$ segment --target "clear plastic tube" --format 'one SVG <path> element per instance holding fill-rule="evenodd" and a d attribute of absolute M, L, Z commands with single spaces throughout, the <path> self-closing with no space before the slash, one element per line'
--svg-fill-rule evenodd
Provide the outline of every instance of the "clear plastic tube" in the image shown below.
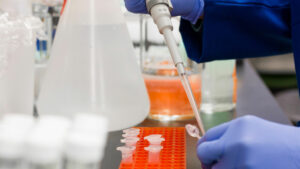
<path fill-rule="evenodd" d="M 152 136 L 148 137 L 150 136 L 144 138 L 147 140 L 148 140 L 149 144 L 152 145 L 161 145 L 162 142 L 166 140 L 165 139 L 160 137 L 150 137 Z"/>
<path fill-rule="evenodd" d="M 136 146 L 137 143 L 140 139 L 137 137 L 127 137 L 129 138 L 125 138 L 120 141 L 123 143 L 125 143 L 126 146 Z"/>
<path fill-rule="evenodd" d="M 140 133 L 140 129 L 136 128 L 131 128 L 123 130 L 123 132 L 124 134 L 129 133 Z"/>
<path fill-rule="evenodd" d="M 121 151 L 122 155 L 122 163 L 129 164 L 133 162 L 133 154 L 135 150 L 135 147 L 127 146 L 121 146 L 123 147 L 118 147 L 117 150 L 120 151 Z"/>
<path fill-rule="evenodd" d="M 148 162 L 151 163 L 159 163 L 160 161 L 160 153 L 163 148 L 162 146 L 152 145 L 148 146 L 150 147 L 145 147 L 144 149 L 149 152 L 148 157 Z"/>
<path fill-rule="evenodd" d="M 121 135 L 125 138 L 133 137 L 136 137 L 140 134 L 138 133 L 126 133 Z"/>
<path fill-rule="evenodd" d="M 191 137 L 194 137 L 198 139 L 201 139 L 199 130 L 196 126 L 189 124 L 188 124 L 185 126 L 186 130 Z"/>

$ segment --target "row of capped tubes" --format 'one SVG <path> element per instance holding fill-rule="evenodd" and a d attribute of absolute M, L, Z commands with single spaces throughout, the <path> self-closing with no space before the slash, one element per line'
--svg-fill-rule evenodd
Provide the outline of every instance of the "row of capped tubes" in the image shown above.
<path fill-rule="evenodd" d="M 137 142 L 141 139 L 137 136 L 140 134 L 140 129 L 136 128 L 129 128 L 131 129 L 127 129 L 123 130 L 123 132 L 122 136 L 125 137 L 120 141 L 125 144 L 125 146 L 117 147 L 117 151 L 121 151 L 122 155 L 122 163 L 127 164 L 131 164 L 133 161 L 133 155 L 136 149 Z M 149 152 L 148 157 L 148 162 L 151 163 L 159 163 L 160 161 L 160 155 L 162 148 L 163 150 L 162 142 L 165 141 L 161 134 L 154 134 L 144 137 L 144 140 L 146 140 L 150 143 L 148 147 L 144 147 L 144 151 L 145 150 Z"/>
<path fill-rule="evenodd" d="M 103 156 L 104 145 L 106 144 L 107 132 L 107 121 L 100 116 L 88 114 L 80 114 L 76 115 L 73 121 L 59 116 L 43 116 L 38 119 L 36 119 L 28 115 L 10 114 L 11 115 L 4 116 L 0 122 L 0 168 L 21 169 L 43 168 L 52 169 L 75 169 L 74 166 L 80 167 L 84 169 L 93 169 L 88 166 L 95 166 L 100 167 L 100 162 Z"/>

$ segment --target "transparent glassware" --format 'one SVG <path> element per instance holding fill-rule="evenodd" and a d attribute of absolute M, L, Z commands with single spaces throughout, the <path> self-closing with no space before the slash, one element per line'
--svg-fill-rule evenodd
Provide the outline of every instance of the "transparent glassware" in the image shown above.
<path fill-rule="evenodd" d="M 52 17 L 48 11 L 49 11 L 49 7 L 44 5 L 39 2 L 34 2 L 34 0 L 32 5 L 33 15 L 40 18 L 43 22 L 45 26 L 46 39 L 41 40 L 37 40 L 36 45 L 35 62 L 38 63 L 43 63 L 47 61 L 49 57 L 50 51 L 52 44 L 53 35 L 52 34 L 53 30 L 53 26 Z"/>
<path fill-rule="evenodd" d="M 32 16 L 30 2 L 29 0 L 0 0 L 0 14 L 8 13 L 9 17 L 8 16 L 9 20 L 14 20 L 11 22 L 18 24 L 18 26 L 14 26 L 8 30 L 1 30 L 0 55 L 0 65 L 1 63 L 0 72 L 1 72 L 0 77 L 0 113 L 24 113 L 31 114 L 33 113 L 34 99 L 34 53 L 35 49 L 34 40 L 26 44 L 21 42 L 30 34 L 27 28 L 19 26 L 20 21 L 21 22 L 25 22 L 23 18 Z M 15 43 L 10 41 L 3 44 L 2 40 L 7 38 L 16 39 L 18 40 Z M 13 35 L 5 34 L 6 31 L 14 31 Z M 7 50 L 4 55 L 3 50 Z M 2 62 L 6 63 L 3 67 Z"/>
<path fill-rule="evenodd" d="M 204 64 L 203 68 L 202 77 L 202 95 L 201 112 L 208 114 L 212 113 L 221 112 L 226 112 L 233 111 L 235 107 L 236 103 L 237 86 L 236 67 L 236 60 L 230 60 L 228 61 L 217 61 Z"/>
<path fill-rule="evenodd" d="M 33 15 L 39 18 L 43 21 L 44 25 L 45 37 L 42 39 L 38 39 L 36 43 L 36 45 L 35 62 L 39 64 L 43 64 L 47 62 L 49 58 L 54 36 L 55 36 L 56 29 L 60 15 L 62 4 L 56 4 L 57 2 L 56 1 L 52 1 L 54 6 L 46 6 L 52 4 L 47 4 L 51 2 L 50 1 L 44 2 L 40 0 L 33 0 L 32 3 L 32 7 Z"/>
<path fill-rule="evenodd" d="M 89 112 L 102 115 L 109 120 L 109 131 L 131 127 L 141 122 L 146 118 L 149 111 L 149 102 L 145 86 L 136 60 L 134 51 L 120 6 L 119 0 L 73 0 L 68 2 L 59 23 L 50 58 L 47 71 L 44 80 L 37 105 L 39 114 L 57 114 L 72 117 L 77 113 L 82 112 Z"/>
<path fill-rule="evenodd" d="M 165 121 L 182 120 L 194 118 L 194 114 L 191 107 L 175 67 L 173 64 L 169 51 L 164 41 L 163 37 L 159 32 L 152 18 L 148 16 L 142 16 L 142 35 L 141 42 L 142 50 L 140 58 L 141 67 L 150 100 L 150 111 L 149 118 L 157 120 Z M 201 69 L 199 65 L 189 60 L 186 53 L 179 31 L 179 18 L 173 18 L 174 32 L 176 40 L 182 56 L 184 57 L 185 64 L 187 68 L 189 79 L 196 101 L 200 109 L 201 93 Z"/>
<path fill-rule="evenodd" d="M 70 132 L 67 138 L 65 150 L 65 155 L 66 159 L 65 168 L 68 169 L 99 169 L 100 164 L 104 155 L 104 151 L 106 140 L 105 141 L 106 136 L 103 136 L 106 134 L 101 134 L 101 135 L 94 133 L 95 134 L 87 133 L 81 133 L 80 131 Z"/>
<path fill-rule="evenodd" d="M 25 145 L 25 150 L 26 150 L 23 155 L 24 163 L 24 168 L 27 169 L 62 169 L 63 165 L 63 155 L 64 137 L 64 133 L 60 132 L 56 132 L 58 131 L 53 128 L 49 127 L 50 128 L 45 128 L 45 126 L 39 125 L 37 125 L 31 132 L 27 138 Z"/>
<path fill-rule="evenodd" d="M 4 116 L 0 124 L 0 169 L 23 169 L 23 158 L 24 148 L 26 137 L 30 132 L 30 131 L 34 124 L 34 120 L 32 116 L 28 115 L 28 116 L 22 114 L 16 115 L 10 114 Z"/>

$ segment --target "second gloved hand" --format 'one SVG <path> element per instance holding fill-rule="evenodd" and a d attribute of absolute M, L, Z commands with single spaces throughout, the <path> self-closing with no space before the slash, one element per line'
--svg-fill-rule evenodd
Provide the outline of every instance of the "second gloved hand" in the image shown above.
<path fill-rule="evenodd" d="M 206 134 L 199 142 L 197 150 L 198 156 L 203 165 L 204 169 L 300 169 L 300 129 L 295 127 L 283 125 L 271 122 L 252 116 L 247 116 L 232 121 L 211 129 Z"/>
<path fill-rule="evenodd" d="M 204 0 L 171 0 L 173 7 L 173 11 L 171 12 L 172 16 L 182 16 L 182 18 L 188 20 L 193 23 L 196 23 L 200 16 L 202 15 L 204 6 Z M 130 12 L 137 13 L 147 13 L 146 0 L 124 0 L 125 2 L 126 7 Z"/>

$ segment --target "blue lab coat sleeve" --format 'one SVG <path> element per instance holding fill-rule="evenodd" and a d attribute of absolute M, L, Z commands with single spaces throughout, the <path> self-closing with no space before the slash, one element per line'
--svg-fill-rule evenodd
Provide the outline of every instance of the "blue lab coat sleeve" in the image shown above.
<path fill-rule="evenodd" d="M 291 9 L 290 0 L 206 0 L 205 3 L 204 14 L 204 18 L 201 24 L 197 25 L 193 25 L 189 22 L 185 20 L 181 21 L 180 29 L 187 52 L 189 57 L 197 62 L 203 62 L 215 60 L 233 59 L 255 57 L 275 55 L 292 52 L 291 25 Z"/>

